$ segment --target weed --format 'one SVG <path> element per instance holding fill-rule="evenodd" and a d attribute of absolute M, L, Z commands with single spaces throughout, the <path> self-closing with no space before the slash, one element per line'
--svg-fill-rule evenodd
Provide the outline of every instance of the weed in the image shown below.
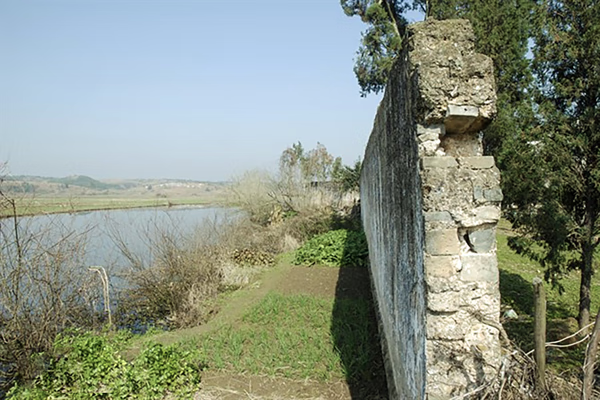
<path fill-rule="evenodd" d="M 54 357 L 51 361 L 47 371 L 36 379 L 31 386 L 14 386 L 7 395 L 8 399 L 28 399 L 65 398 L 74 399 L 129 398 L 162 399 L 168 391 L 179 395 L 189 395 L 197 390 L 200 380 L 200 367 L 196 361 L 195 355 L 176 346 L 165 347 L 155 343 L 148 344 L 137 359 L 131 364 L 120 357 L 119 352 L 128 342 L 129 335 L 121 333 L 116 336 L 88 333 L 60 334 L 54 344 Z"/>
<path fill-rule="evenodd" d="M 366 239 L 363 232 L 359 232 L 340 229 L 319 235 L 311 239 L 300 248 L 296 252 L 293 262 L 297 265 L 303 264 L 308 265 L 320 264 L 332 266 L 367 266 L 368 251 Z"/>

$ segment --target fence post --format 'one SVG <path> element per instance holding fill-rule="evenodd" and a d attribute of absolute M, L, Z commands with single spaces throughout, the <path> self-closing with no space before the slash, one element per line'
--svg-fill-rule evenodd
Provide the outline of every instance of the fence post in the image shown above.
<path fill-rule="evenodd" d="M 534 295 L 535 307 L 534 332 L 535 354 L 535 360 L 537 369 L 536 380 L 536 384 L 540 389 L 545 390 L 545 383 L 546 353 L 545 349 L 546 337 L 546 300 L 543 282 L 540 278 L 537 277 L 533 279 Z"/>
<path fill-rule="evenodd" d="M 586 350 L 586 355 L 583 368 L 584 373 L 583 376 L 583 386 L 581 400 L 588 400 L 592 399 L 592 392 L 595 376 L 594 371 L 596 363 L 598 344 L 600 337 L 600 309 L 597 314 L 592 334 Z"/>

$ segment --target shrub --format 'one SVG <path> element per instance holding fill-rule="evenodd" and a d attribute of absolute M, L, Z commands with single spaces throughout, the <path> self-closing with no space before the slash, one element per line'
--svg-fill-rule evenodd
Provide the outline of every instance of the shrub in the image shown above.
<path fill-rule="evenodd" d="M 230 205 L 239 207 L 247 213 L 251 221 L 264 226 L 268 225 L 276 208 L 277 202 L 272 195 L 274 185 L 272 176 L 268 172 L 259 170 L 246 171 L 242 176 L 234 178 L 232 183 L 229 187 L 229 193 Z"/>
<path fill-rule="evenodd" d="M 283 238 L 272 229 L 254 223 L 244 214 L 225 220 L 205 221 L 192 235 L 182 232 L 175 226 L 161 226 L 141 234 L 146 236 L 143 241 L 148 244 L 147 253 L 151 255 L 145 257 L 130 250 L 128 243 L 118 237 L 114 238 L 122 252 L 129 260 L 131 267 L 126 277 L 130 287 L 121 295 L 120 306 L 120 325 L 142 331 L 149 325 L 172 327 L 188 327 L 204 323 L 215 311 L 215 298 L 221 291 L 235 289 L 247 284 L 260 269 L 273 263 L 275 254 L 281 251 Z"/>
<path fill-rule="evenodd" d="M 362 231 L 351 231 L 343 229 L 328 232 L 314 237 L 308 241 L 296 251 L 293 263 L 309 265 L 322 264 L 332 266 L 366 266 L 367 262 L 368 252 L 366 239 Z"/>
<path fill-rule="evenodd" d="M 333 226 L 333 211 L 327 207 L 315 208 L 302 211 L 286 219 L 282 223 L 282 227 L 285 232 L 301 242 L 304 242 L 313 237 L 327 232 L 331 230 Z"/>
<path fill-rule="evenodd" d="M 29 226 L 30 220 L 22 220 L 13 215 L 14 218 L 0 220 L 0 391 L 11 386 L 16 379 L 23 381 L 32 379 L 44 368 L 44 356 L 35 356 L 49 351 L 57 334 L 67 328 L 78 327 L 92 327 L 97 309 L 92 304 L 102 304 L 102 288 L 95 275 L 83 267 L 86 241 L 85 237 L 62 225 L 54 217 L 38 218 L 39 225 Z"/>
<path fill-rule="evenodd" d="M 211 302 L 216 296 L 221 282 L 221 260 L 224 256 L 224 251 L 219 247 L 217 235 L 205 241 L 186 236 L 174 227 L 162 226 L 153 232 L 142 233 L 148 246 L 146 255 L 132 251 L 127 243 L 120 238 L 116 239 L 117 244 L 130 263 L 130 268 L 125 277 L 129 286 L 120 294 L 119 305 L 119 325 L 139 331 L 150 325 L 160 325 L 170 327 L 192 326 L 205 322 L 212 311 Z"/>

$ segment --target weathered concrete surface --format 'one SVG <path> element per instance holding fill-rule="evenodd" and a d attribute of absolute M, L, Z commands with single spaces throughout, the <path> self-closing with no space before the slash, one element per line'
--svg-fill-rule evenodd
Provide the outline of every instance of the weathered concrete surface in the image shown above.
<path fill-rule="evenodd" d="M 425 285 L 423 265 L 424 235 L 420 189 L 419 160 L 416 138 L 417 125 L 414 116 L 416 97 L 416 81 L 409 78 L 408 63 L 401 62 L 396 64 L 387 86 L 386 92 L 378 111 L 366 151 L 361 180 L 361 207 L 364 212 L 363 223 L 369 244 L 373 287 L 379 313 L 380 331 L 384 337 L 383 350 L 387 373 L 390 398 L 424 400 L 426 376 L 425 362 L 426 340 L 425 313 Z"/>
<path fill-rule="evenodd" d="M 493 379 L 500 362 L 500 347 L 497 330 L 493 326 L 498 322 L 500 301 L 496 255 L 495 230 L 500 214 L 501 191 L 499 185 L 499 173 L 492 158 L 483 156 L 480 131 L 496 115 L 492 60 L 474 52 L 474 37 L 468 21 L 424 21 L 409 27 L 409 44 L 395 65 L 378 111 L 366 151 L 361 178 L 361 201 L 363 222 L 369 245 L 372 280 L 378 306 L 391 399 L 446 399 L 463 394 Z"/>

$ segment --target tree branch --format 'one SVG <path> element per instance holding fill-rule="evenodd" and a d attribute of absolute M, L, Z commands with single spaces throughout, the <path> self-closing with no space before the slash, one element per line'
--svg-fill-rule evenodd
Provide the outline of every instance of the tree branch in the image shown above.
<path fill-rule="evenodd" d="M 381 3 L 385 3 L 386 7 L 391 19 L 392 19 L 392 23 L 395 31 L 399 39 L 403 38 L 402 37 L 399 30 L 395 13 L 390 4 L 389 1 L 385 0 L 378 0 L 378 4 L 381 5 L 383 4 Z"/>

